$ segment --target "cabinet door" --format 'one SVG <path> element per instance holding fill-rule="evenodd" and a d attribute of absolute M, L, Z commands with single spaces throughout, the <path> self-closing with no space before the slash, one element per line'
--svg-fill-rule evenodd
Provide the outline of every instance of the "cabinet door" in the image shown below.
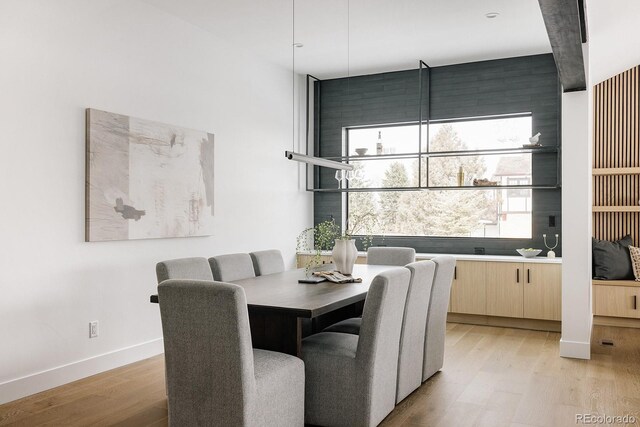
<path fill-rule="evenodd" d="M 593 288 L 594 310 L 594 315 L 633 318 L 640 318 L 640 288 L 636 287 L 618 286 L 594 285 Z"/>
<path fill-rule="evenodd" d="M 486 301 L 487 315 L 523 318 L 524 281 L 523 268 L 523 263 L 490 262 L 486 262 Z"/>
<path fill-rule="evenodd" d="M 454 278 L 452 285 L 450 307 L 450 312 L 482 315 L 486 314 L 486 293 L 485 280 L 486 262 L 464 261 L 457 261 Z"/>
<path fill-rule="evenodd" d="M 524 263 L 524 318 L 552 320 L 561 320 L 561 265 L 557 264 L 548 264 Z"/>
<path fill-rule="evenodd" d="M 314 260 L 315 256 L 308 254 L 297 254 L 297 268 L 306 268 L 308 264 Z M 328 263 L 332 263 L 332 257 L 329 255 L 321 255 L 320 260 L 319 260 L 321 264 Z"/>

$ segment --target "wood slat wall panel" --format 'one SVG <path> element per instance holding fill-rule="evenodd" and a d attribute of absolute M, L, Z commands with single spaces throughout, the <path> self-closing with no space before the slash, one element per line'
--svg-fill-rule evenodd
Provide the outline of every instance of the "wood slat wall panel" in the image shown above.
<path fill-rule="evenodd" d="M 594 171 L 593 182 L 593 203 L 595 207 L 593 214 L 593 234 L 597 239 L 616 240 L 627 234 L 631 235 L 636 245 L 640 245 L 640 212 L 624 211 L 625 210 L 636 210 L 640 202 L 640 176 L 635 168 L 640 167 L 639 125 L 640 65 L 611 78 L 595 86 L 594 91 L 594 146 L 593 167 L 600 170 Z M 606 207 L 620 207 L 621 212 L 601 212 Z M 619 168 L 607 172 L 604 168 Z"/>

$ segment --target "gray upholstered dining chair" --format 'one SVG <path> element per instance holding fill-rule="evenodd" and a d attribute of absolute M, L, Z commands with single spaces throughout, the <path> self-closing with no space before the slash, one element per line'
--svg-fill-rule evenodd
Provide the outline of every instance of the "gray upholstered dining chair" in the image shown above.
<path fill-rule="evenodd" d="M 410 279 L 410 271 L 404 267 L 386 271 L 375 277 L 370 286 L 365 303 L 360 335 L 330 332 L 322 332 L 306 338 L 302 341 L 302 358 L 305 363 L 306 382 L 305 391 L 305 423 L 315 425 L 376 426 L 394 409 L 396 391 L 394 386 L 397 380 L 398 348 L 402 325 L 402 316 L 397 315 L 403 311 Z"/>
<path fill-rule="evenodd" d="M 209 264 L 206 258 L 198 257 L 191 258 L 185 258 L 163 261 L 156 264 L 156 273 L 158 284 L 165 280 L 172 279 L 210 280 L 213 280 L 213 278 Z"/>
<path fill-rule="evenodd" d="M 268 250 L 253 252 L 249 254 L 252 260 L 255 273 L 258 276 L 283 272 L 285 268 L 284 261 L 281 252 L 278 250 L 274 249 L 272 250 Z"/>
<path fill-rule="evenodd" d="M 252 348 L 247 307 L 244 291 L 240 286 L 218 282 L 187 280 L 166 280 L 158 286 L 159 299 L 164 341 L 168 391 L 168 407 L 169 425 L 180 426 L 203 426 L 218 425 L 241 426 L 304 426 L 304 364 L 300 359 L 285 354 Z"/>
<path fill-rule="evenodd" d="M 402 330 L 399 347 L 398 373 L 396 403 L 400 402 L 421 385 L 422 381 L 424 358 L 426 326 L 429 305 L 434 279 L 435 265 L 433 261 L 426 260 L 408 264 L 406 268 L 411 272 L 411 277 L 403 317 Z M 354 334 L 360 334 L 362 318 L 351 318 L 335 324 L 324 330 L 328 332 L 338 332 Z"/>
<path fill-rule="evenodd" d="M 396 404 L 404 399 L 422 384 L 422 378 L 424 354 L 424 347 L 427 317 L 428 313 L 426 309 L 429 305 L 434 279 L 435 265 L 433 261 L 426 260 L 408 264 L 406 268 L 411 272 L 411 279 L 404 312 L 402 331 L 399 348 L 398 377 L 396 399 Z"/>
<path fill-rule="evenodd" d="M 256 276 L 252 260 L 249 254 L 239 253 L 235 254 L 220 255 L 212 257 L 208 259 L 214 280 L 228 282 L 230 281 L 251 278 Z"/>
<path fill-rule="evenodd" d="M 397 247 L 370 247 L 367 251 L 367 264 L 383 265 L 400 266 L 404 266 L 415 261 L 415 248 Z"/>
<path fill-rule="evenodd" d="M 423 369 L 422 381 L 425 381 L 432 376 L 443 367 L 444 359 L 445 341 L 447 312 L 456 262 L 454 257 L 449 256 L 439 256 L 432 259 L 436 267 L 427 316 Z"/>

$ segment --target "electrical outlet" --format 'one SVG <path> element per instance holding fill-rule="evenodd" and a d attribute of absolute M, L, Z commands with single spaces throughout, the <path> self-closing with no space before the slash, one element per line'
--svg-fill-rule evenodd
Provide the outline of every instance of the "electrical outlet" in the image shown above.
<path fill-rule="evenodd" d="M 90 335 L 89 333 L 89 338 L 94 338 L 98 337 L 99 333 L 98 326 L 98 321 L 93 321 L 89 323 L 89 329 Z"/>

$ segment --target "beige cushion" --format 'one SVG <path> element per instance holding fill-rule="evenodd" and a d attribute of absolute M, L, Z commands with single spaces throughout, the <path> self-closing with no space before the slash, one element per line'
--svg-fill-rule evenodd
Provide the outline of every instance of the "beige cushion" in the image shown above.
<path fill-rule="evenodd" d="M 632 264 L 633 271 L 635 278 L 636 281 L 640 281 L 640 249 L 639 247 L 629 246 L 629 250 Z"/>

